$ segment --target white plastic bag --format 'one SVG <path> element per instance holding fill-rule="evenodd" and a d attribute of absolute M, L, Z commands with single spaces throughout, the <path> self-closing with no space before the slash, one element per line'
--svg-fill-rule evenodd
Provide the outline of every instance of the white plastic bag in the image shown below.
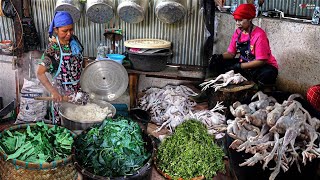
<path fill-rule="evenodd" d="M 20 104 L 19 113 L 16 120 L 15 124 L 26 123 L 34 122 L 44 120 L 44 118 L 47 112 L 47 108 L 48 104 L 47 101 L 35 100 L 34 97 L 44 96 L 42 95 L 45 93 L 44 89 L 40 84 L 39 80 L 35 79 L 31 79 L 31 80 L 24 79 L 24 83 L 22 88 L 21 91 Z"/>

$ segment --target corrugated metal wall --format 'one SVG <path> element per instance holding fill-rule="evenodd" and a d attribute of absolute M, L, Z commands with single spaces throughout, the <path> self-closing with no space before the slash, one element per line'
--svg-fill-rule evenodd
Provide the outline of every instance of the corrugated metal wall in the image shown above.
<path fill-rule="evenodd" d="M 13 23 L 12 19 L 4 17 L 0 17 L 0 40 L 14 40 L 14 32 Z"/>
<path fill-rule="evenodd" d="M 173 45 L 174 57 L 171 63 L 178 64 L 199 65 L 203 65 L 202 61 L 202 49 L 206 36 L 202 12 L 199 0 L 186 0 L 188 6 L 187 14 L 182 21 L 171 25 L 163 23 L 157 19 L 154 12 L 156 0 L 149 0 L 149 8 L 145 20 L 137 24 L 131 24 L 121 21 L 117 15 L 112 21 L 114 23 L 102 24 L 97 24 L 89 21 L 83 10 L 82 17 L 76 24 L 75 29 L 75 34 L 79 37 L 85 48 L 85 56 L 96 57 L 96 48 L 100 42 L 105 40 L 103 34 L 105 29 L 113 27 L 124 29 L 124 40 L 139 38 L 157 38 L 171 41 Z M 32 12 L 34 21 L 41 40 L 41 50 L 45 49 L 48 37 L 47 34 L 48 27 L 53 16 L 56 0 L 31 0 Z M 301 8 L 300 4 L 313 5 L 319 6 L 319 0 L 266 0 L 261 10 L 272 10 L 275 8 L 283 10 L 287 15 L 311 16 L 313 10 L 306 8 Z M 13 23 L 11 19 L 3 17 L 0 17 L 0 40 L 7 39 L 14 39 L 13 27 Z M 124 52 L 123 40 L 117 49 L 118 53 Z M 225 5 L 230 5 L 232 0 L 227 0 Z M 239 3 L 243 3 L 247 0 L 240 0 Z M 113 0 L 117 4 L 119 0 Z M 108 46 L 110 44 L 106 42 Z"/>
<path fill-rule="evenodd" d="M 83 44 L 85 48 L 85 56 L 96 57 L 96 48 L 101 41 L 109 45 L 110 45 L 103 35 L 105 28 L 118 28 L 123 29 L 124 33 L 123 41 L 119 42 L 116 52 L 121 53 L 124 51 L 123 42 L 126 40 L 140 38 L 152 38 L 168 40 L 172 42 L 174 55 L 171 63 L 177 64 L 202 65 L 201 61 L 202 57 L 202 48 L 205 39 L 203 15 L 200 9 L 200 2 L 197 0 L 187 0 L 188 7 L 187 14 L 180 22 L 173 24 L 167 24 L 163 23 L 157 19 L 154 12 L 155 6 L 154 7 L 155 0 L 149 1 L 149 9 L 144 21 L 137 24 L 131 24 L 123 22 L 117 15 L 111 22 L 113 23 L 97 24 L 89 21 L 85 15 L 85 11 L 82 12 L 82 16 L 75 26 L 75 33 Z M 56 2 L 55 0 L 31 0 L 33 18 L 38 32 L 41 38 L 41 50 L 45 49 L 48 39 L 47 31 L 53 15 Z M 7 36 L 2 38 L 4 39 L 11 38 L 11 36 Z M 117 0 L 113 1 L 117 4 Z"/>
<path fill-rule="evenodd" d="M 313 8 L 320 5 L 320 0 L 265 0 L 263 5 L 262 7 L 262 11 L 265 11 L 277 9 L 283 11 L 285 14 L 285 16 L 292 16 L 307 17 L 307 19 L 311 19 L 311 17 L 313 13 Z M 231 3 L 235 0 L 226 0 L 226 5 L 231 5 Z M 239 3 L 246 3 L 246 0 L 238 0 Z"/>

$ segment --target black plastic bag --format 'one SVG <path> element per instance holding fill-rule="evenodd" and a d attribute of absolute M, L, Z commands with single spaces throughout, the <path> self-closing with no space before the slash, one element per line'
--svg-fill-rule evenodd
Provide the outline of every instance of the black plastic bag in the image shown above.
<path fill-rule="evenodd" d="M 2 8 L 1 6 L 4 15 L 9 18 L 14 18 L 16 14 L 14 8 L 14 7 L 10 0 L 2 0 Z"/>

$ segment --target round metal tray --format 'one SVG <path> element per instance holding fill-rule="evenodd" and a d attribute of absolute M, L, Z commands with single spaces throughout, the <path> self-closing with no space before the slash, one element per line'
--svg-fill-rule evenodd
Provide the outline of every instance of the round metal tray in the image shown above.
<path fill-rule="evenodd" d="M 116 99 L 122 95 L 126 91 L 128 84 L 128 75 L 126 69 L 120 64 L 116 62 L 108 60 L 103 61 L 95 61 L 89 64 L 84 70 L 81 76 L 80 81 L 81 86 L 82 90 L 89 93 L 91 99 L 96 99 L 101 100 L 112 101 Z"/>

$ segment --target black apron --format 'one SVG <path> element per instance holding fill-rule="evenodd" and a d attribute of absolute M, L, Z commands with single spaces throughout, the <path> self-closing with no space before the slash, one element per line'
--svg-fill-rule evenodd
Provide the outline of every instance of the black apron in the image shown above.
<path fill-rule="evenodd" d="M 253 80 L 255 82 L 259 85 L 263 86 L 266 84 L 271 84 L 275 83 L 278 73 L 278 69 L 269 64 L 265 64 L 264 66 L 258 68 L 250 69 L 242 69 L 240 73 L 244 76 L 249 80 Z M 249 31 L 249 38 L 248 40 L 244 42 L 240 42 L 242 31 L 239 35 L 236 42 L 236 47 L 237 53 L 236 57 L 239 53 L 239 57 L 235 59 L 238 62 L 243 63 L 250 62 L 254 60 L 255 60 L 255 55 L 252 54 L 250 48 L 250 44 L 251 34 L 253 29 L 253 25 Z"/>
<path fill-rule="evenodd" d="M 249 34 L 249 38 L 248 40 L 244 42 L 240 42 L 242 31 L 239 35 L 236 41 L 236 53 L 239 54 L 240 54 L 239 61 L 240 63 L 245 62 L 249 62 L 254 60 L 255 58 L 255 57 L 251 52 L 250 48 L 250 44 L 251 34 L 253 27 L 250 27 Z"/>

